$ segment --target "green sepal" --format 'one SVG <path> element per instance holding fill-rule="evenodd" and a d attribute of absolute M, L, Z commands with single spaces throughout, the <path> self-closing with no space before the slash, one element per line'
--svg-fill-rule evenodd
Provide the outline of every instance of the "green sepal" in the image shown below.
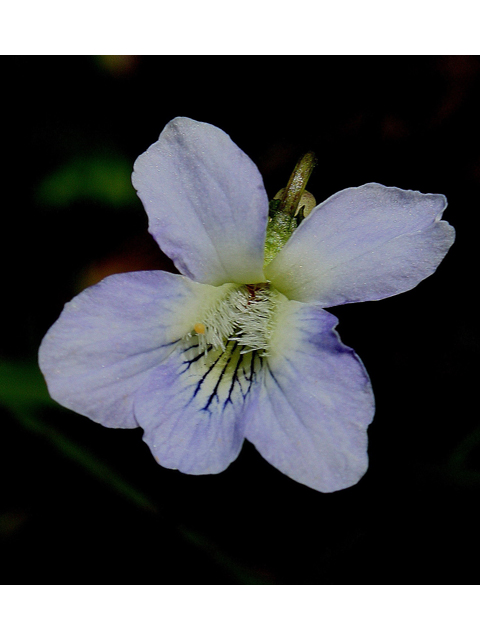
<path fill-rule="evenodd" d="M 283 247 L 297 227 L 297 219 L 286 213 L 277 210 L 281 200 L 271 200 L 269 206 L 269 217 L 267 226 L 264 259 L 264 266 L 270 263 L 281 248 Z"/>
<path fill-rule="evenodd" d="M 297 214 L 297 209 L 305 189 L 307 183 L 316 164 L 316 158 L 314 152 L 308 152 L 299 159 L 285 189 L 276 194 L 282 197 L 272 199 L 269 204 L 269 216 L 267 225 L 264 258 L 264 266 L 268 265 L 288 240 L 298 225 L 304 218 L 305 206 L 301 207 Z"/>

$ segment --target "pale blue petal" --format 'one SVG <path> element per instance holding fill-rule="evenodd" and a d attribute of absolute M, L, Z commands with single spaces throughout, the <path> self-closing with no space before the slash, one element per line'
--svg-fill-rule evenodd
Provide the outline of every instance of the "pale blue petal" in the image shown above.
<path fill-rule="evenodd" d="M 268 210 L 268 200 L 261 176 L 255 164 L 232 141 L 226 133 L 214 126 L 182 117 L 173 119 L 165 128 L 158 141 L 136 160 L 132 179 L 149 217 L 149 230 L 162 249 L 174 262 L 180 272 L 199 282 L 215 285 L 231 282 L 238 283 L 254 283 L 264 281 L 263 258 Z"/>
<path fill-rule="evenodd" d="M 222 293 L 222 287 L 217 288 L 195 283 L 182 276 L 159 271 L 147 271 L 111 275 L 96 285 L 85 290 L 66 305 L 58 320 L 49 330 L 43 340 L 39 352 L 39 364 L 47 382 L 50 394 L 57 402 L 108 427 L 132 428 L 138 426 L 133 411 L 133 402 L 136 391 L 147 381 L 153 370 L 169 355 L 185 334 L 192 330 L 196 320 L 204 315 L 204 309 Z"/>
<path fill-rule="evenodd" d="M 244 439 L 244 426 L 243 413 L 245 400 L 254 385 L 259 365 L 258 356 L 240 353 L 241 349 L 237 342 L 229 342 L 225 351 L 209 351 L 206 356 L 199 352 L 194 337 L 190 343 L 182 343 L 154 373 L 136 394 L 134 410 L 137 420 L 145 431 L 144 438 L 158 462 L 163 466 L 191 474 L 208 474 L 221 472 L 237 457 Z"/>
<path fill-rule="evenodd" d="M 316 302 L 326 307 L 352 302 L 382 299 L 413 288 L 422 280 L 433 273 L 454 241 L 454 229 L 440 218 L 448 203 L 443 195 L 424 194 L 371 183 L 360 187 L 344 189 L 315 208 L 265 270 L 267 276 L 279 290 L 289 298 L 306 302 Z"/>
<path fill-rule="evenodd" d="M 246 416 L 246 438 L 252 442 L 263 457 L 282 472 L 297 481 L 322 492 L 331 492 L 346 488 L 358 482 L 367 469 L 367 428 L 374 416 L 374 399 L 368 375 L 354 351 L 342 344 L 334 328 L 337 322 L 335 317 L 318 306 L 289 301 L 280 304 L 277 313 L 277 327 L 272 337 L 270 354 L 264 361 L 256 391 L 252 396 Z"/>

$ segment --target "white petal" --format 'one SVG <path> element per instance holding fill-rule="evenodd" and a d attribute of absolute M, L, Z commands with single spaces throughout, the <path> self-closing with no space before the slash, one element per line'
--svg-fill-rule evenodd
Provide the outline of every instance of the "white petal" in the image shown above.
<path fill-rule="evenodd" d="M 245 400 L 255 382 L 259 356 L 240 353 L 241 347 L 235 342 L 229 342 L 225 351 L 212 349 L 205 355 L 197 347 L 198 341 L 194 336 L 190 342 L 183 342 L 152 375 L 139 391 L 135 399 L 135 416 L 145 432 L 144 438 L 159 463 L 163 466 L 192 474 L 221 473 L 237 456 L 244 440 L 244 426 L 243 413 Z"/>
<path fill-rule="evenodd" d="M 308 302 L 317 302 L 326 307 L 352 302 L 382 299 L 413 288 L 422 280 L 433 273 L 454 241 L 454 230 L 447 222 L 439 220 L 447 204 L 444 196 L 403 190 L 372 183 L 356 188 L 345 189 L 315 208 L 265 270 L 266 275 L 281 292 L 292 299 Z"/>
<path fill-rule="evenodd" d="M 338 319 L 318 306 L 286 300 L 277 310 L 277 327 L 272 337 L 270 355 L 264 359 L 257 392 L 251 396 L 246 417 L 246 438 L 252 442 L 264 458 L 281 471 L 297 481 L 322 492 L 331 492 L 356 484 L 368 467 L 366 430 L 374 415 L 374 400 L 368 375 L 354 351 L 342 344 L 334 328 Z"/>
<path fill-rule="evenodd" d="M 132 180 L 149 216 L 149 229 L 161 248 L 174 262 L 180 272 L 199 282 L 217 285 L 229 282 L 242 283 L 254 283 L 264 281 L 263 268 L 263 257 L 268 210 L 268 200 L 260 173 L 254 163 L 232 141 L 226 133 L 214 126 L 182 117 L 172 120 L 161 133 L 159 140 L 136 160 Z"/>
<path fill-rule="evenodd" d="M 112 275 L 96 285 L 85 290 L 66 305 L 59 318 L 44 337 L 39 352 L 39 363 L 52 397 L 61 404 L 108 427 L 132 428 L 138 426 L 133 411 L 134 394 L 148 379 L 155 368 L 169 355 L 185 334 L 192 330 L 197 319 L 203 317 L 206 309 L 224 294 L 224 288 L 198 284 L 184 277 L 160 271 L 148 271 Z"/>

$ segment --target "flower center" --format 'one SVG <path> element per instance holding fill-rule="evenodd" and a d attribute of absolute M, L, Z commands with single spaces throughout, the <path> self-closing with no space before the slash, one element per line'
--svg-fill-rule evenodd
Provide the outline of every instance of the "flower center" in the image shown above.
<path fill-rule="evenodd" d="M 191 390 L 191 402 L 195 399 L 200 401 L 202 410 L 210 412 L 219 408 L 222 412 L 232 406 L 240 406 L 249 393 L 251 388 L 261 371 L 264 361 L 263 356 L 268 356 L 268 352 L 271 334 L 274 329 L 273 323 L 276 301 L 279 295 L 268 283 L 249 285 L 230 285 L 227 289 L 225 295 L 212 304 L 204 314 L 196 320 L 190 332 L 185 336 L 182 347 L 183 355 L 181 374 L 185 374 L 187 382 Z"/>
<path fill-rule="evenodd" d="M 228 293 L 207 311 L 204 317 L 198 319 L 192 330 L 185 338 L 190 339 L 194 337 L 198 338 L 198 348 L 199 352 L 206 354 L 211 350 L 226 350 L 229 342 L 236 342 L 240 348 L 240 354 L 258 351 L 261 356 L 267 355 L 269 340 L 272 330 L 272 320 L 275 303 L 275 296 L 268 283 L 249 285 L 233 286 Z"/>

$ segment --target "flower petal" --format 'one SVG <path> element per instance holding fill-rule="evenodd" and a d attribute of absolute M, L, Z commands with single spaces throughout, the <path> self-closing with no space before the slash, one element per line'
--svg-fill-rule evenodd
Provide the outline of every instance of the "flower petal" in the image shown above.
<path fill-rule="evenodd" d="M 181 117 L 173 120 L 165 127 L 158 141 L 136 160 L 132 179 L 149 217 L 149 230 L 162 249 L 174 262 L 180 272 L 199 282 L 216 285 L 228 282 L 253 283 L 264 281 L 263 268 L 263 257 L 268 211 L 268 200 L 261 176 L 255 164 L 232 141 L 223 131 L 211 125 Z"/>
<path fill-rule="evenodd" d="M 240 354 L 241 346 L 236 342 L 228 342 L 225 350 L 212 350 L 205 356 L 197 347 L 198 342 L 194 337 L 191 344 L 183 342 L 153 374 L 137 394 L 134 407 L 137 420 L 145 431 L 144 438 L 159 463 L 163 466 L 192 474 L 220 473 L 238 456 L 244 437 L 244 422 L 242 417 L 244 402 L 256 378 L 256 372 L 259 366 L 259 357 L 252 354 Z"/>
<path fill-rule="evenodd" d="M 138 426 L 133 411 L 134 394 L 148 378 L 152 372 L 172 351 L 183 336 L 191 330 L 197 317 L 202 317 L 204 308 L 222 294 L 223 287 L 216 288 L 195 283 L 182 276 L 159 271 L 147 271 L 111 275 L 98 284 L 85 290 L 66 305 L 58 320 L 49 330 L 43 340 L 39 352 L 39 363 L 48 385 L 50 395 L 61 404 L 108 427 L 134 428 Z"/>
<path fill-rule="evenodd" d="M 295 300 L 319 303 L 326 307 L 353 302 L 382 299 L 413 288 L 422 280 L 433 273 L 454 241 L 455 230 L 446 222 L 439 220 L 448 203 L 443 195 L 423 194 L 372 183 L 355 188 L 348 188 L 334 195 L 316 208 L 298 228 L 285 246 L 265 270 L 266 275 L 283 294 Z"/>
<path fill-rule="evenodd" d="M 255 399 L 248 406 L 245 437 L 252 442 L 264 458 L 288 476 L 310 487 L 323 492 L 332 492 L 356 484 L 368 467 L 366 430 L 374 415 L 374 400 L 368 375 L 354 351 L 342 344 L 334 328 L 338 321 L 335 317 L 318 306 L 288 301 L 278 306 L 277 327 L 272 337 L 270 356 L 266 358 Z"/>

